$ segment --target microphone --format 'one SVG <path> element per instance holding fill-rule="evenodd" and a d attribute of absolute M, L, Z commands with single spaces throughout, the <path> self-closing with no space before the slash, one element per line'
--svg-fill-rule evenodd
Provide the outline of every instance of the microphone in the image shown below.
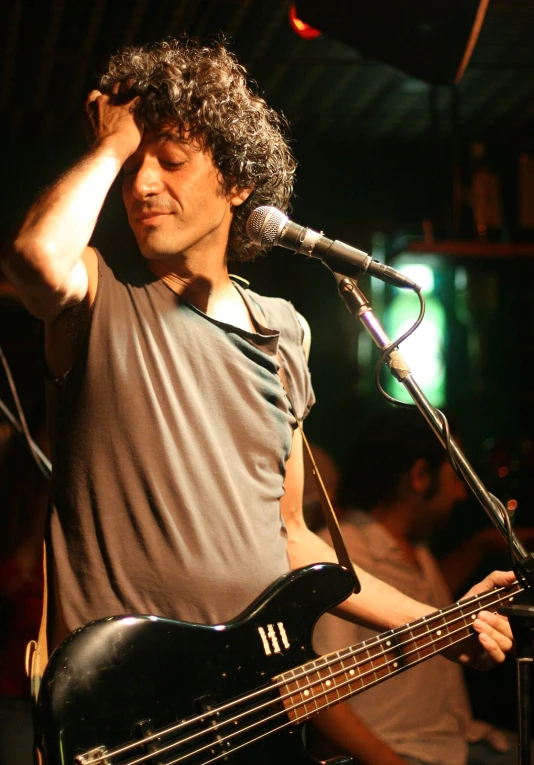
<path fill-rule="evenodd" d="M 383 281 L 398 287 L 413 289 L 419 293 L 421 287 L 401 273 L 372 258 L 366 253 L 340 241 L 327 238 L 323 234 L 290 221 L 285 214 L 276 207 L 268 206 L 261 206 L 252 211 L 246 223 L 247 234 L 253 242 L 265 247 L 280 246 L 311 257 L 320 259 L 335 273 L 354 278 L 366 273 Z"/>

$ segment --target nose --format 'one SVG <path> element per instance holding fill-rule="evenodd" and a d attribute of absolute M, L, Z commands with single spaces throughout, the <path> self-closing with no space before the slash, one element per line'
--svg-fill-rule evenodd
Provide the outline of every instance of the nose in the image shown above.
<path fill-rule="evenodd" d="M 159 165 L 153 158 L 145 157 L 137 170 L 126 178 L 127 185 L 129 185 L 132 195 L 139 200 L 143 200 L 151 196 L 158 195 L 163 189 L 163 185 L 161 177 Z"/>

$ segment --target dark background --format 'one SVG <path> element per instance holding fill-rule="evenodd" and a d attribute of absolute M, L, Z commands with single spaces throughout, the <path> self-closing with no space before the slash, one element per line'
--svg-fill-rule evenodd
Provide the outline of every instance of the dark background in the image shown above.
<path fill-rule="evenodd" d="M 503 499 L 517 499 L 517 522 L 534 525 L 533 495 L 534 377 L 532 346 L 534 331 L 532 315 L 534 230 L 521 225 L 519 175 L 521 156 L 534 156 L 534 4 L 529 0 L 490 0 L 475 51 L 459 84 L 445 75 L 442 82 L 429 82 L 430 72 L 458 39 L 447 29 L 434 56 L 411 45 L 419 69 L 416 77 L 374 56 L 360 18 L 353 21 L 360 47 L 325 35 L 313 41 L 300 40 L 289 26 L 287 0 L 114 0 L 3 0 L 0 36 L 1 239 L 3 247 L 33 198 L 84 151 L 79 109 L 110 54 L 125 43 L 138 44 L 184 33 L 205 36 L 223 32 L 271 105 L 283 111 L 289 120 L 299 169 L 292 219 L 370 252 L 380 237 L 386 258 L 401 250 L 402 236 L 416 242 L 431 227 L 439 244 L 460 241 L 455 255 L 437 255 L 437 293 L 445 306 L 448 328 L 445 352 L 448 373 L 447 406 L 459 428 L 468 457 L 490 489 Z M 321 264 L 276 248 L 262 261 L 235 269 L 258 291 L 289 298 L 311 323 L 313 340 L 310 364 L 318 402 L 306 424 L 310 438 L 342 461 L 362 417 L 384 405 L 372 382 L 375 359 L 361 360 L 362 331 L 338 297 L 333 278 Z M 19 394 L 30 419 L 42 402 L 40 326 L 18 304 L 5 282 L 0 282 L 0 342 L 11 367 Z M 502 184 L 502 225 L 483 240 L 476 236 L 468 200 L 473 167 L 471 148 L 474 141 L 484 141 L 487 162 Z M 481 507 L 472 502 L 458 514 L 440 543 L 445 548 L 488 522 Z M 404 31 L 392 36 L 391 10 L 399 3 L 374 3 L 385 26 L 377 38 L 393 56 Z M 126 226 L 116 194 L 100 220 L 98 234 L 102 238 Z M 365 278 L 360 283 L 379 316 L 392 291 L 381 292 Z M 410 27 L 427 32 L 435 21 L 417 16 L 419 3 L 404 2 Z M 458 26 L 470 26 L 473 3 L 454 3 Z M 455 288 L 456 269 L 464 268 L 468 277 L 461 306 Z M 344 3 L 329 3 L 328 26 L 334 25 Z M 510 685 L 510 676 L 500 671 L 488 683 Z M 13 407 L 4 378 L 0 385 L 3 400 Z M 494 684 L 476 702 L 483 706 Z M 344 22 L 343 33 L 351 37 L 351 24 Z"/>

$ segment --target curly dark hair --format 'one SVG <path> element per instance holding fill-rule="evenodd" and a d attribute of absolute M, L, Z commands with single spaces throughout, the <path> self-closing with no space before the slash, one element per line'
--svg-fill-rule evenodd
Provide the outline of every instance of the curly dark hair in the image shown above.
<path fill-rule="evenodd" d="M 153 129 L 165 122 L 172 122 L 182 136 L 199 142 L 204 149 L 210 151 L 223 180 L 223 187 L 227 193 L 233 188 L 253 188 L 252 193 L 243 204 L 235 208 L 228 248 L 228 258 L 241 261 L 250 260 L 261 253 L 263 248 L 251 242 L 246 233 L 246 222 L 252 210 L 261 205 L 272 205 L 287 211 L 292 191 L 296 164 L 286 137 L 287 124 L 284 118 L 268 106 L 255 91 L 255 85 L 222 40 L 204 42 L 190 38 L 181 40 L 170 40 L 137 47 L 127 47 L 112 56 L 100 81 L 100 89 L 107 94 L 119 83 L 117 98 L 141 97 L 136 112 L 137 117 L 146 128 Z"/>
<path fill-rule="evenodd" d="M 416 461 L 422 458 L 426 460 L 431 480 L 428 497 L 438 489 L 438 473 L 448 455 L 418 410 L 401 408 L 397 409 L 389 407 L 365 421 L 346 457 L 342 470 L 337 499 L 340 506 L 370 510 L 379 503 L 395 501 L 402 478 L 413 466 Z"/>

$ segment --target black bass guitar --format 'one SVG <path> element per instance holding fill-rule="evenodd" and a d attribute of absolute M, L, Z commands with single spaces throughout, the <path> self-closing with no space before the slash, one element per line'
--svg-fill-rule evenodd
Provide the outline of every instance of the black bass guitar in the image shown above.
<path fill-rule="evenodd" d="M 69 635 L 53 654 L 43 677 L 38 706 L 38 746 L 48 765 L 206 765 L 217 762 L 238 765 L 307 765 L 318 762 L 305 751 L 303 723 L 315 714 L 438 653 L 472 634 L 471 622 L 481 609 L 494 610 L 523 590 L 518 583 L 455 604 L 416 621 L 337 652 L 318 657 L 312 647 L 313 626 L 321 614 L 346 598 L 353 589 L 352 574 L 336 564 L 318 564 L 286 574 L 262 595 L 236 620 L 215 626 L 194 625 L 151 616 L 116 616 L 92 622 Z"/>

